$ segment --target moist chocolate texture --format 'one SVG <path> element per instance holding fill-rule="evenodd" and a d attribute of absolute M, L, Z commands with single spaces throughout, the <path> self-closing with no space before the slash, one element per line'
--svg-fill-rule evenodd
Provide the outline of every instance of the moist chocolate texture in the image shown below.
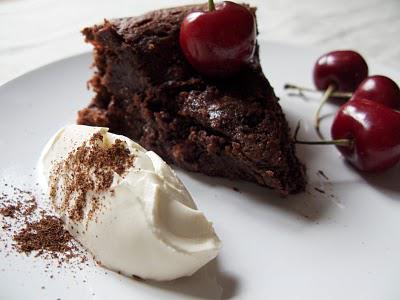
<path fill-rule="evenodd" d="M 204 5 L 193 5 L 155 11 L 139 17 L 108 20 L 103 23 L 83 30 L 86 41 L 94 45 L 94 61 L 95 73 L 89 83 L 96 94 L 89 105 L 78 113 L 78 124 L 110 127 L 111 132 L 128 136 L 149 150 L 153 150 L 168 162 L 190 171 L 200 172 L 212 176 L 218 176 L 249 181 L 278 190 L 283 195 L 303 191 L 306 184 L 304 166 L 298 161 L 285 117 L 272 88 L 263 73 L 259 62 L 258 45 L 254 58 L 250 64 L 233 77 L 215 80 L 204 77 L 193 69 L 182 54 L 179 44 L 179 31 L 182 20 L 190 12 L 206 9 Z"/>

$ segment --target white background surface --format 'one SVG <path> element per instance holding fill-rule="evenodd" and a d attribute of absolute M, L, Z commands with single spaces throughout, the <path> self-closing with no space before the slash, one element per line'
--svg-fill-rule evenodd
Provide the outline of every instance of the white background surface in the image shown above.
<path fill-rule="evenodd" d="M 351 48 L 359 50 L 369 62 L 376 61 L 400 69 L 400 0 L 252 0 L 246 1 L 258 7 L 258 19 L 261 37 L 266 40 L 306 46 L 316 46 L 325 50 Z M 99 22 L 104 18 L 120 17 L 140 14 L 156 8 L 201 2 L 200 0 L 71 0 L 0 0 L 0 84 L 44 64 L 75 54 L 91 50 L 89 46 L 84 44 L 79 31 L 85 26 Z M 399 83 L 400 78 L 393 78 Z"/>

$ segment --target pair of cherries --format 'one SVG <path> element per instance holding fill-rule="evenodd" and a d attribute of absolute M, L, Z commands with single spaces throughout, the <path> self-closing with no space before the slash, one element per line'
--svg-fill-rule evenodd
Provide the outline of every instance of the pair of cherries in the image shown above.
<path fill-rule="evenodd" d="M 400 101 L 400 90 L 396 83 L 388 77 L 377 75 L 368 77 L 368 67 L 361 55 L 353 51 L 335 51 L 322 55 L 315 63 L 313 75 L 315 84 L 318 90 L 325 90 L 322 104 L 331 97 L 348 97 L 348 93 L 353 92 L 349 101 L 340 107 L 332 124 L 331 131 L 332 141 L 309 142 L 297 141 L 298 143 L 315 144 L 334 144 L 346 159 L 359 170 L 373 172 L 385 170 L 396 164 L 400 159 Z M 321 104 L 316 115 L 316 128 L 319 133 L 319 113 Z"/>

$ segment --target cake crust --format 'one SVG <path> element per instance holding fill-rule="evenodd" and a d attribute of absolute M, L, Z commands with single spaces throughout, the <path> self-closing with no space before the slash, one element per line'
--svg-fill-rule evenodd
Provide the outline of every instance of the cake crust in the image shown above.
<path fill-rule="evenodd" d="M 83 30 L 86 40 L 94 46 L 94 58 L 95 74 L 89 82 L 96 94 L 87 108 L 82 109 L 78 114 L 78 124 L 110 127 L 111 132 L 125 135 L 137 141 L 144 147 L 157 153 L 167 161 L 185 169 L 210 175 L 250 181 L 278 190 L 282 195 L 303 191 L 306 184 L 304 167 L 295 156 L 295 150 L 284 115 L 272 88 L 263 74 L 259 60 L 258 45 L 253 61 L 234 77 L 221 80 L 208 79 L 195 71 L 185 59 L 180 49 L 178 40 L 180 24 L 185 16 L 190 12 L 204 9 L 205 5 L 193 5 L 155 11 L 138 17 L 111 20 Z"/>

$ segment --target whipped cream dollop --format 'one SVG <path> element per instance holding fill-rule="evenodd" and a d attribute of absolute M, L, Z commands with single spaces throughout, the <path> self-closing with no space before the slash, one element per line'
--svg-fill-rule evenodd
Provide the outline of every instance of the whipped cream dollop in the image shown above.
<path fill-rule="evenodd" d="M 135 275 L 144 279 L 169 280 L 191 275 L 217 255 L 220 248 L 220 241 L 215 232 L 212 225 L 197 207 L 189 193 L 170 167 L 154 152 L 146 150 L 136 143 L 126 137 L 109 133 L 107 128 L 73 125 L 68 125 L 57 132 L 46 145 L 39 160 L 38 169 L 40 182 L 47 191 L 56 210 L 63 220 L 68 231 L 85 247 L 90 251 L 101 265 L 129 276 Z"/>

